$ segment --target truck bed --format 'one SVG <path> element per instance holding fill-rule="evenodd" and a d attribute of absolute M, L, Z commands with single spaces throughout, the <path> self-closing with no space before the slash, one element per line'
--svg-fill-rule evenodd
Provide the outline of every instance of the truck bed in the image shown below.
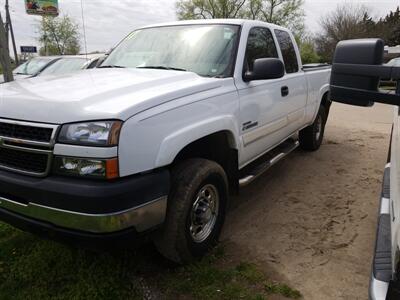
<path fill-rule="evenodd" d="M 310 63 L 312 64 L 307 64 L 303 65 L 302 71 L 303 70 L 305 72 L 318 70 L 323 69 L 331 69 L 331 65 L 324 63 Z"/>

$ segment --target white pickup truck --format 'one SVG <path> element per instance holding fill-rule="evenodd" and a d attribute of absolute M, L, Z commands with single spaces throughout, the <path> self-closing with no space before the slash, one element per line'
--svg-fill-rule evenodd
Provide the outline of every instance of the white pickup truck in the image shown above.
<path fill-rule="evenodd" d="M 77 242 L 81 245 L 115 245 L 141 235 L 151 236 L 161 253 L 173 261 L 184 263 L 202 255 L 217 242 L 224 220 L 229 195 L 248 183 L 299 145 L 305 150 L 316 150 L 320 147 L 330 106 L 329 91 L 330 66 L 303 67 L 295 40 L 287 29 L 263 22 L 242 20 L 204 20 L 178 22 L 144 27 L 129 34 L 111 53 L 100 68 L 56 77 L 40 77 L 5 84 L 0 87 L 0 219 L 24 230 L 55 239 Z"/>

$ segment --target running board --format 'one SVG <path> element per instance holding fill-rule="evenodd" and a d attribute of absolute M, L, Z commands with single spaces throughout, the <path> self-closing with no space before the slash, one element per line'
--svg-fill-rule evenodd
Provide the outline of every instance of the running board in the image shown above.
<path fill-rule="evenodd" d="M 296 149 L 299 145 L 299 141 L 291 139 L 288 139 L 280 145 L 273 149 L 262 157 L 265 159 L 261 158 L 262 162 L 261 162 L 256 165 L 252 167 L 247 167 L 244 169 L 249 169 L 246 173 L 246 175 L 239 179 L 239 187 L 243 187 L 249 184 L 261 175 L 271 167 L 283 158 Z"/>

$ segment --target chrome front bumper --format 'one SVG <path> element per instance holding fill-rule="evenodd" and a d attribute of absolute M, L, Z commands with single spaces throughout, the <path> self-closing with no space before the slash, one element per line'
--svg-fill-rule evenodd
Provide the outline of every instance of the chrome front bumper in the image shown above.
<path fill-rule="evenodd" d="M 103 214 L 89 214 L 53 208 L 33 203 L 24 204 L 0 197 L 0 208 L 30 218 L 52 224 L 58 227 L 92 233 L 108 233 L 117 232 L 129 228 L 134 227 L 137 232 L 142 232 L 163 223 L 166 215 L 167 200 L 167 196 L 164 196 L 136 207 L 131 208 L 126 210 L 113 213 Z"/>

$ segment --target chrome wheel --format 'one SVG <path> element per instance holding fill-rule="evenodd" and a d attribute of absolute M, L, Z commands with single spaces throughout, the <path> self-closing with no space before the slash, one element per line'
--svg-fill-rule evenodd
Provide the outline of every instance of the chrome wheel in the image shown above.
<path fill-rule="evenodd" d="M 316 137 L 316 141 L 319 141 L 321 135 L 322 129 L 322 125 L 323 127 L 322 122 L 323 124 L 321 115 L 318 115 L 317 120 L 316 128 L 316 132 L 315 137 Z"/>
<path fill-rule="evenodd" d="M 209 237 L 213 230 L 218 216 L 219 206 L 219 194 L 217 189 L 213 184 L 208 184 L 200 189 L 192 206 L 191 214 L 190 219 L 190 233 L 193 241 L 197 243 L 201 243 Z"/>

